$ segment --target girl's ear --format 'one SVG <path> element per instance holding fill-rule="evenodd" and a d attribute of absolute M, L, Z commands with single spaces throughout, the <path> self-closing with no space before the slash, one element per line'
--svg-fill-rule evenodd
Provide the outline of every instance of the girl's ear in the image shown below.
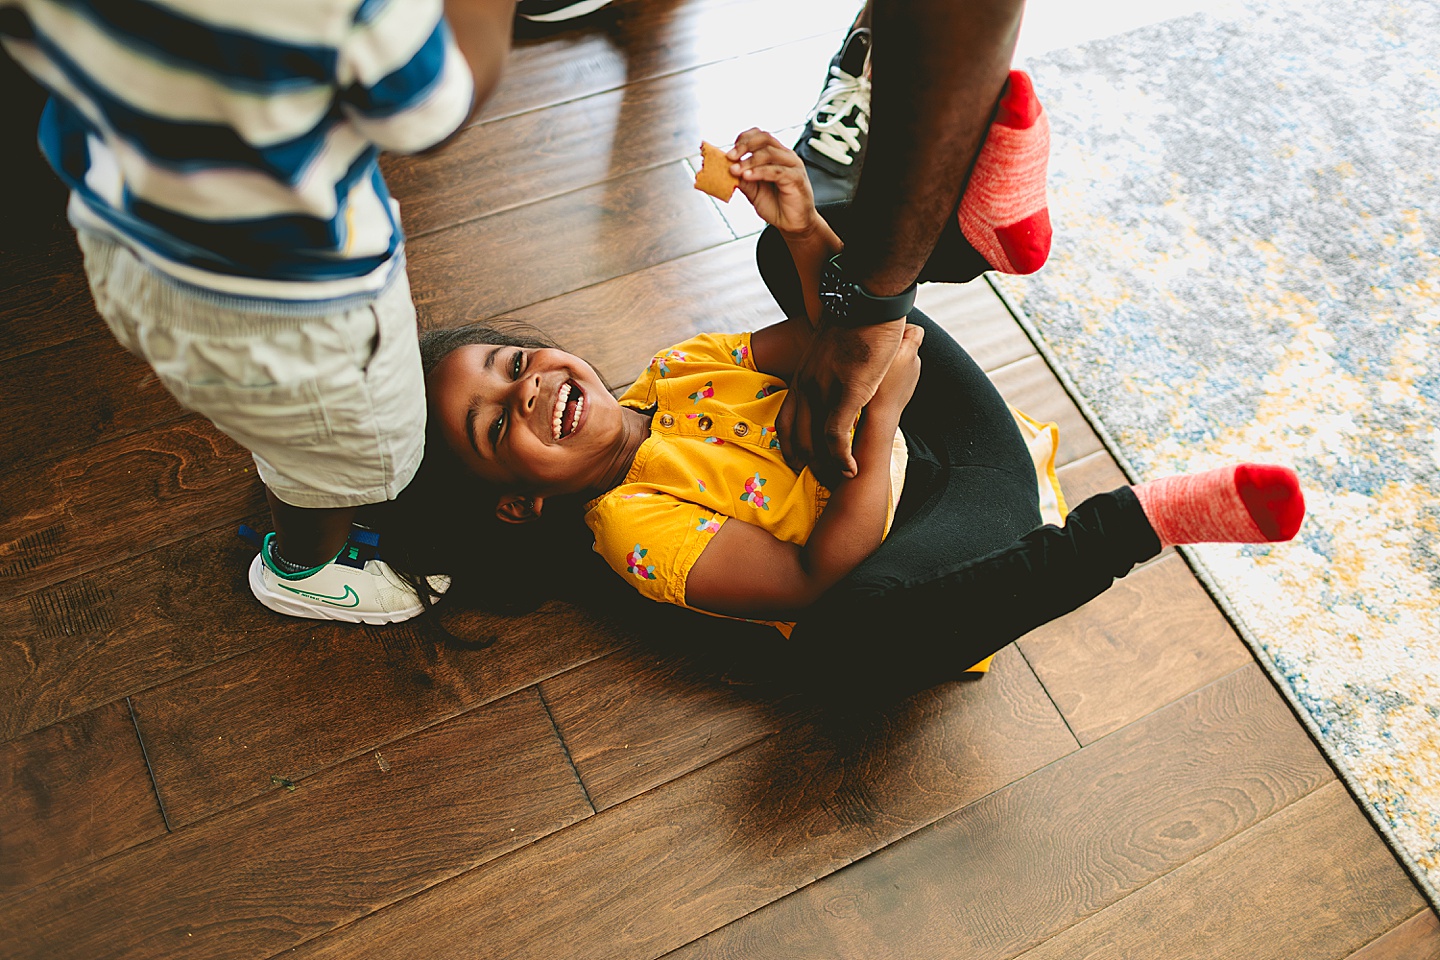
<path fill-rule="evenodd" d="M 539 518 L 543 509 L 544 497 L 529 497 L 518 494 L 503 494 L 496 505 L 496 517 L 502 521 L 519 524 L 529 522 Z"/>

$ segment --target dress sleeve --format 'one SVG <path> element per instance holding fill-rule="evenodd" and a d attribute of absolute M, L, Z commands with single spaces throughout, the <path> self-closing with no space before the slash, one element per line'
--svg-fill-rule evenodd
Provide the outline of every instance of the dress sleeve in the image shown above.
<path fill-rule="evenodd" d="M 339 68 L 343 91 L 340 100 L 343 111 L 365 137 L 384 150 L 410 154 L 430 148 L 450 136 L 469 116 L 474 94 L 473 78 L 443 15 L 442 0 L 406 2 L 399 0 L 371 0 L 362 4 L 349 38 L 342 49 Z"/>
<path fill-rule="evenodd" d="M 643 594 L 654 600 L 686 606 L 686 581 L 691 568 L 727 518 L 695 504 L 662 493 L 632 492 L 620 488 L 608 495 L 585 515 L 595 537 L 595 549 L 615 572 Z"/>

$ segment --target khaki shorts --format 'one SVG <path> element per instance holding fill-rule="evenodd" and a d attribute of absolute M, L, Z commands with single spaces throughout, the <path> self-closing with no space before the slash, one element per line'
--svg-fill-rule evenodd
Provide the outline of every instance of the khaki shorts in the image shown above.
<path fill-rule="evenodd" d="M 129 249 L 97 234 L 81 230 L 79 240 L 97 309 L 121 344 L 151 365 L 157 376 L 182 405 L 201 414 L 252 453 L 261 480 L 283 501 L 297 507 L 320 508 L 355 506 L 394 498 L 413 477 L 423 455 L 426 409 L 415 312 L 403 266 L 385 291 L 372 301 L 326 314 L 286 312 L 284 303 L 267 310 L 224 295 L 211 296 L 168 280 L 141 262 Z"/>

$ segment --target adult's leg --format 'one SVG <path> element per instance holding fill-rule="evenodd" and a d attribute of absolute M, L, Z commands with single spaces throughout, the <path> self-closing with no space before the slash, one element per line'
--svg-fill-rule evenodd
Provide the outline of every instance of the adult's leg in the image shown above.
<path fill-rule="evenodd" d="M 922 265 L 918 278 L 920 282 L 964 283 L 973 280 L 991 268 L 984 258 L 969 242 L 961 231 L 957 217 L 951 216 L 946 218 L 940 235 L 927 261 Z M 757 244 L 757 267 L 772 295 L 788 316 L 804 316 L 805 309 L 800 279 L 783 238 L 774 227 L 766 227 Z M 839 201 L 819 206 L 819 211 L 844 242 L 856 222 L 849 201 Z"/>
<path fill-rule="evenodd" d="M 1024 0 L 875 0 L 872 12 L 872 101 L 869 142 L 852 210 L 856 228 L 847 244 L 847 259 L 854 277 L 878 296 L 898 294 L 918 277 L 964 189 L 1008 75 L 1023 12 Z"/>

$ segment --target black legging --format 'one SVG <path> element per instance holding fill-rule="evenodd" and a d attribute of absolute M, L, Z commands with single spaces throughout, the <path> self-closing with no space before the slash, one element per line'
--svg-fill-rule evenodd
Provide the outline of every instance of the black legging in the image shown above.
<path fill-rule="evenodd" d="M 900 423 L 910 451 L 906 479 L 891 533 L 876 551 L 831 590 L 797 625 L 791 640 L 809 649 L 846 651 L 887 646 L 965 669 L 1040 625 L 1080 607 L 1160 549 L 1159 541 L 1129 486 L 1090 498 L 1072 509 L 1063 528 L 1041 524 L 1035 469 L 1009 408 L 988 377 L 948 333 L 916 309 L 908 321 L 925 327 L 920 381 Z M 761 241 L 761 276 L 793 279 L 795 296 L 800 290 L 788 249 Z M 797 302 L 770 284 L 782 306 L 792 311 Z M 931 261 L 932 274 L 953 266 Z"/>

